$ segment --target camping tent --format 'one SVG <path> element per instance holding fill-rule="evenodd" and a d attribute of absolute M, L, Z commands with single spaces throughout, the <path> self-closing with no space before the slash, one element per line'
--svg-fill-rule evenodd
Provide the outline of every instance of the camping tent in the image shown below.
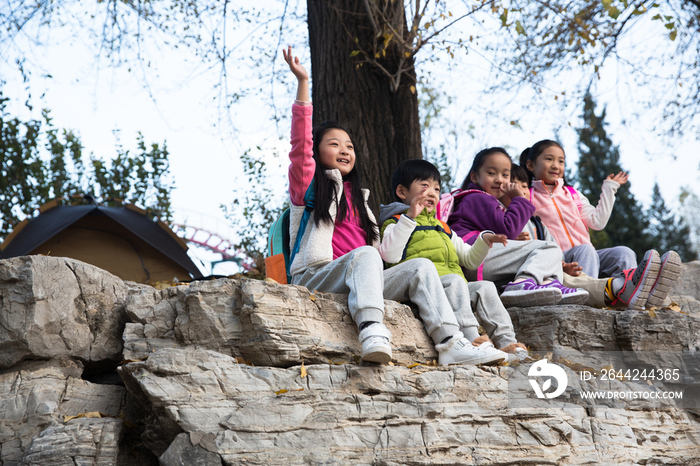
<path fill-rule="evenodd" d="M 180 238 L 162 221 L 149 218 L 147 212 L 135 206 L 111 207 L 96 204 L 69 206 L 60 205 L 55 201 L 42 206 L 40 214 L 19 224 L 0 246 L 0 259 L 26 255 L 40 254 L 74 258 L 104 269 L 123 279 L 143 283 L 153 283 L 167 281 L 189 281 L 194 278 L 202 278 L 202 274 L 187 254 L 187 243 Z"/>

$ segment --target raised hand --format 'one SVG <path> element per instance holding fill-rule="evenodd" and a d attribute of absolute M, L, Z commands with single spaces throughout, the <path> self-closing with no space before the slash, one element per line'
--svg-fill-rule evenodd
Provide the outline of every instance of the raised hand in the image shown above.
<path fill-rule="evenodd" d="M 424 209 L 428 199 L 427 187 L 414 197 L 408 209 L 407 214 L 411 219 L 415 219 Z"/>
<path fill-rule="evenodd" d="M 309 77 L 307 72 L 304 67 L 300 63 L 299 57 L 292 55 L 292 47 L 288 46 L 288 50 L 282 49 L 283 56 L 285 61 L 289 66 L 292 73 L 296 76 L 299 81 L 306 80 L 308 81 Z"/>
<path fill-rule="evenodd" d="M 483 240 L 484 240 L 490 249 L 494 243 L 500 243 L 506 246 L 507 242 L 507 236 L 503 234 L 484 233 L 482 236 Z"/>
<path fill-rule="evenodd" d="M 625 172 L 621 171 L 616 175 L 611 174 L 605 179 L 614 181 L 620 184 L 621 185 L 625 184 L 628 180 L 629 174 Z"/>
<path fill-rule="evenodd" d="M 296 77 L 298 81 L 297 92 L 296 99 L 301 102 L 310 102 L 309 83 L 309 76 L 306 70 L 300 63 L 299 58 L 292 55 L 292 48 L 290 45 L 287 50 L 282 49 L 283 56 L 285 61 L 289 66 L 291 71 Z"/>

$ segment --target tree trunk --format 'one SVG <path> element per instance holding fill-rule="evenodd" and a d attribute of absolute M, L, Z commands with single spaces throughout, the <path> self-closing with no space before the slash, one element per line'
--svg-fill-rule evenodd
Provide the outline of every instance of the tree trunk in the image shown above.
<path fill-rule="evenodd" d="M 355 146 L 363 180 L 363 185 L 371 190 L 370 207 L 378 214 L 379 203 L 386 204 L 393 201 L 390 185 L 391 173 L 402 160 L 422 158 L 417 96 L 415 88 L 416 78 L 413 59 L 409 59 L 409 71 L 403 74 L 398 89 L 393 91 L 390 78 L 376 67 L 366 63 L 358 66 L 361 55 L 351 58 L 351 53 L 360 47 L 364 50 L 372 50 L 372 44 L 375 39 L 370 20 L 362 0 L 307 0 L 314 110 L 313 121 L 315 125 L 327 120 L 334 120 L 346 127 Z M 401 51 L 391 45 L 380 63 L 391 73 L 397 70 Z M 406 31 L 403 1 L 389 1 L 389 7 L 400 9 L 400 19 Z"/>

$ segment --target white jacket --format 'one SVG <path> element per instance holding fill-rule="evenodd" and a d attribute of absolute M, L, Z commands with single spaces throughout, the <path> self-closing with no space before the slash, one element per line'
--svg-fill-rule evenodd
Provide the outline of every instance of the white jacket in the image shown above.
<path fill-rule="evenodd" d="M 333 260 L 333 252 L 332 243 L 337 207 L 336 203 L 330 203 L 329 212 L 333 222 L 332 226 L 322 221 L 318 226 L 314 222 L 314 211 L 310 216 L 297 253 L 290 267 L 290 272 L 292 276 L 303 273 L 306 269 L 325 265 Z M 290 201 L 290 250 L 293 248 L 304 211 L 306 206 L 295 206 Z M 336 199 L 340 199 L 344 194 L 342 176 L 338 169 L 325 170 L 326 176 L 334 181 Z M 367 203 L 370 190 L 362 189 L 365 205 L 370 220 L 376 225 L 376 220 Z M 378 248 L 380 243 L 375 240 L 371 246 Z"/>

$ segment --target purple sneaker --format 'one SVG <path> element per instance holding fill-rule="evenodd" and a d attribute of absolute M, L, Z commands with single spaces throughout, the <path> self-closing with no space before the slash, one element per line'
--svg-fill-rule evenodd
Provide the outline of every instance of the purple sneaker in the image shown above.
<path fill-rule="evenodd" d="M 562 298 L 562 291 L 556 287 L 552 287 L 551 284 L 545 285 L 537 285 L 534 279 L 527 279 L 516 283 L 511 282 L 506 285 L 503 292 L 500 296 L 502 302 L 505 307 L 526 307 L 556 305 Z"/>
<path fill-rule="evenodd" d="M 556 288 L 560 290 L 562 294 L 562 297 L 558 304 L 584 304 L 588 300 L 589 294 L 586 290 L 575 288 L 569 288 L 564 286 L 557 280 L 553 278 L 552 282 L 542 286 L 548 286 Z"/>

